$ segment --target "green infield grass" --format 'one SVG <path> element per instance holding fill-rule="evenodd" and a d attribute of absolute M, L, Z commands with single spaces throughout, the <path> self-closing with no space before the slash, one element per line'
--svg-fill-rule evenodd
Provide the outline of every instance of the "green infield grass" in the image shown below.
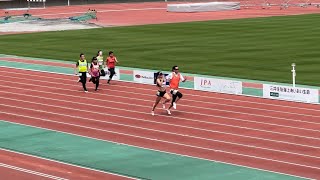
<path fill-rule="evenodd" d="M 291 83 L 291 63 L 297 63 L 297 83 L 302 84 L 319 86 L 320 75 L 319 71 L 320 65 L 320 36 L 319 13 L 310 15 L 304 15 L 260 18 L 183 23 L 124 27 L 118 27 L 95 29 L 38 33 L 0 36 L 0 53 L 24 56 L 76 61 L 82 51 L 89 60 L 100 49 L 104 50 L 105 56 L 109 50 L 113 50 L 118 58 L 121 66 L 134 67 L 159 70 L 169 70 L 174 65 L 179 65 L 182 72 L 249 79 Z"/>

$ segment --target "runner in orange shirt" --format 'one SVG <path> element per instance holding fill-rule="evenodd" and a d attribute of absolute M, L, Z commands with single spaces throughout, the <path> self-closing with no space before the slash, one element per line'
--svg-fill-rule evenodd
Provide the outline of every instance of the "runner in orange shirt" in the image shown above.
<path fill-rule="evenodd" d="M 112 51 L 109 52 L 109 58 L 108 56 L 106 61 L 108 69 L 110 73 L 109 79 L 107 83 L 110 84 L 110 82 L 112 78 L 115 74 L 115 66 L 118 62 L 116 57 L 114 55 Z"/>
<path fill-rule="evenodd" d="M 167 108 L 167 113 L 170 114 L 171 114 L 170 110 L 173 106 L 174 109 L 176 109 L 176 104 L 182 97 L 183 96 L 181 92 L 178 90 L 180 82 L 185 82 L 186 80 L 186 78 L 182 76 L 179 72 L 179 67 L 177 66 L 173 66 L 172 69 L 173 72 L 169 74 L 166 78 L 169 82 L 170 90 L 171 95 L 172 93 L 172 102 L 168 109 Z"/>

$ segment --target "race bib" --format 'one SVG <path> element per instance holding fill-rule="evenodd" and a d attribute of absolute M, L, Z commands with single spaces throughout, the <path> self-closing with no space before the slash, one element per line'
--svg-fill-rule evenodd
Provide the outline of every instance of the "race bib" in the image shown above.
<path fill-rule="evenodd" d="M 94 71 L 93 70 L 92 75 L 96 77 L 97 76 L 99 75 L 99 71 Z"/>

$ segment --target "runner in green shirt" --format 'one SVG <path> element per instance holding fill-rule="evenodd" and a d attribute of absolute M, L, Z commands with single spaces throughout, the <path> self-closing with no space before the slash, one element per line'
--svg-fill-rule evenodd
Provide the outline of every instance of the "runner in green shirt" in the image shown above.
<path fill-rule="evenodd" d="M 104 70 L 105 66 L 104 57 L 103 59 L 103 54 L 102 50 L 99 50 L 97 54 L 97 57 L 96 57 L 98 61 L 100 70 L 101 72 L 101 76 L 105 76 L 105 71 Z"/>

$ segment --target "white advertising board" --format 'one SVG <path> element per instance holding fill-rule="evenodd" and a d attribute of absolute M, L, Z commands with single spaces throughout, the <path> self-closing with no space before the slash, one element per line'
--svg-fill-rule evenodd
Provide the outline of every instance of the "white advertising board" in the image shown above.
<path fill-rule="evenodd" d="M 275 85 L 267 84 L 263 84 L 263 97 L 273 99 L 279 99 L 283 100 L 296 101 L 310 103 L 317 103 L 319 100 L 318 94 L 318 90 L 316 89 L 304 88 L 287 86 Z"/>
<path fill-rule="evenodd" d="M 219 92 L 233 94 L 242 94 L 242 83 L 241 81 L 229 80 L 219 79 L 203 77 L 195 77 L 194 80 L 194 86 L 195 90 L 209 91 L 214 92 Z"/>

